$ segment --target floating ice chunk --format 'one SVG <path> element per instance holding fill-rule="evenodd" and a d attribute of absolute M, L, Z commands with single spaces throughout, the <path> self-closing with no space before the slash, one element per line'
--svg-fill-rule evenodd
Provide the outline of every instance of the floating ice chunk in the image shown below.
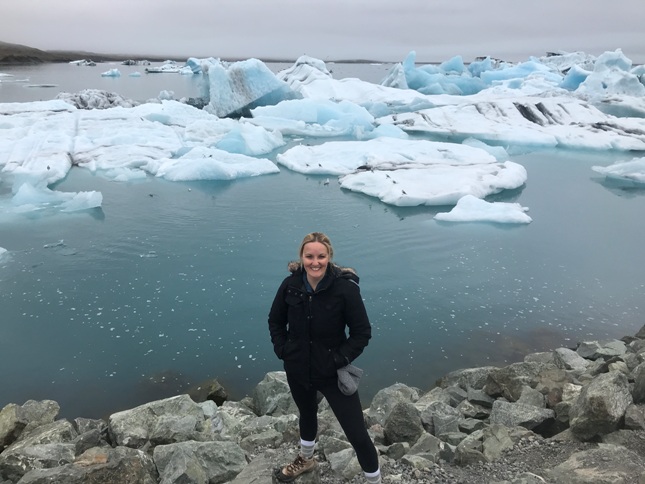
<path fill-rule="evenodd" d="M 143 75 L 138 71 L 136 71 L 131 73 L 130 72 L 129 77 L 140 77 Z"/>
<path fill-rule="evenodd" d="M 409 133 L 420 132 L 444 136 L 459 140 L 471 137 L 492 144 L 512 145 L 538 148 L 559 147 L 572 149 L 619 150 L 645 150 L 645 120 L 635 118 L 617 118 L 605 114 L 585 101 L 567 97 L 520 97 L 512 99 L 486 99 L 479 97 L 483 101 L 450 106 L 444 106 L 412 113 L 404 113 L 376 119 L 377 124 L 394 124 Z"/>
<path fill-rule="evenodd" d="M 374 127 L 374 118 L 365 108 L 348 101 L 335 102 L 328 100 L 301 99 L 284 101 L 276 105 L 255 108 L 251 112 L 253 118 L 250 122 L 263 126 L 267 129 L 277 129 L 284 130 L 283 134 L 317 136 L 332 136 L 351 135 L 357 132 L 371 131 Z"/>
<path fill-rule="evenodd" d="M 9 254 L 8 250 L 4 248 L 0 247 L 0 262 L 7 258 Z"/>
<path fill-rule="evenodd" d="M 210 65 L 205 78 L 208 88 L 209 103 L 205 110 L 219 117 L 244 114 L 249 110 L 258 106 L 274 104 L 287 99 L 292 99 L 299 96 L 284 82 L 280 80 L 263 62 L 257 59 L 249 59 L 226 66 L 220 62 Z"/>
<path fill-rule="evenodd" d="M 34 186 L 29 183 L 23 183 L 17 190 L 12 199 L 12 204 L 17 207 L 19 212 L 23 212 L 39 210 L 49 207 L 59 207 L 61 211 L 68 212 L 83 210 L 100 207 L 102 203 L 102 196 L 100 192 L 83 192 L 73 193 L 53 191 L 46 187 L 38 186 Z"/>
<path fill-rule="evenodd" d="M 469 194 L 481 198 L 508 189 L 514 189 L 523 185 L 527 178 L 526 170 L 519 164 L 508 161 L 503 163 L 496 163 L 465 165 L 440 164 L 397 170 L 389 172 L 383 170 L 365 171 L 349 174 L 340 178 L 341 187 L 375 197 L 386 203 L 398 206 L 437 205 L 453 205 L 462 197 Z"/>
<path fill-rule="evenodd" d="M 485 222 L 508 223 L 529 223 L 533 220 L 525 213 L 529 209 L 517 203 L 493 202 L 487 202 L 472 195 L 466 195 L 458 200 L 454 208 L 449 212 L 444 212 L 436 214 L 434 218 L 437 220 L 453 222 Z"/>
<path fill-rule="evenodd" d="M 103 198 L 101 192 L 93 191 L 88 191 L 86 192 L 80 192 L 73 194 L 72 198 L 62 203 L 61 206 L 63 212 L 71 212 L 100 207 L 102 204 Z"/>
<path fill-rule="evenodd" d="M 608 178 L 622 181 L 626 181 L 639 184 L 645 184 L 645 157 L 640 158 L 634 158 L 633 160 L 626 162 L 618 162 L 606 167 L 600 166 L 593 166 L 592 169 L 598 173 L 604 175 Z"/>
<path fill-rule="evenodd" d="M 318 63 L 309 60 L 303 61 L 299 59 L 292 67 L 278 73 L 277 76 L 285 82 L 294 90 L 304 97 L 316 100 L 350 101 L 364 107 L 373 113 L 372 107 L 376 106 L 380 109 L 386 109 L 388 113 L 435 107 L 436 100 L 412 90 L 374 84 L 354 78 L 349 78 L 337 80 L 332 78 L 322 61 Z"/>
<path fill-rule="evenodd" d="M 444 164 L 466 165 L 495 163 L 496 159 L 486 151 L 468 146 L 451 143 L 433 142 L 425 140 L 413 140 L 382 137 L 366 141 L 349 141 L 341 142 L 335 141 L 313 146 L 298 145 L 277 156 L 278 163 L 300 173 L 313 174 L 343 175 L 359 170 L 392 170 Z"/>
<path fill-rule="evenodd" d="M 177 159 L 171 159 L 151 161 L 144 169 L 157 176 L 173 181 L 210 180 L 229 180 L 242 177 L 250 177 L 279 172 L 279 168 L 274 163 L 267 159 L 260 159 L 210 148 L 197 147 Z"/>
<path fill-rule="evenodd" d="M 120 69 L 115 68 L 111 69 L 102 73 L 101 76 L 104 77 L 119 77 L 122 75 L 121 74 L 119 70 Z"/>

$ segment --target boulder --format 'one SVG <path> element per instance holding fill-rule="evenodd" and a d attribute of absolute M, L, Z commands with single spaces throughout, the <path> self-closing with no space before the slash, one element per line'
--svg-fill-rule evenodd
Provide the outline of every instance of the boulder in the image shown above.
<path fill-rule="evenodd" d="M 614 340 L 582 342 L 578 346 L 576 353 L 583 358 L 590 360 L 596 360 L 600 358 L 607 358 L 624 355 L 626 352 L 626 345 L 622 340 Z"/>
<path fill-rule="evenodd" d="M 286 373 L 282 371 L 268 372 L 263 379 L 254 389 L 252 395 L 254 409 L 258 415 L 268 415 L 277 416 L 291 414 L 297 414 L 297 408 L 290 393 L 286 377 Z"/>
<path fill-rule="evenodd" d="M 3 408 L 0 412 L 0 451 L 11 444 L 16 441 L 28 423 L 27 419 L 24 415 L 20 406 L 16 404 L 10 403 Z"/>
<path fill-rule="evenodd" d="M 555 366 L 565 370 L 584 370 L 589 365 L 589 361 L 581 356 L 576 351 L 566 348 L 559 348 L 553 351 Z"/>
<path fill-rule="evenodd" d="M 523 404 L 530 405 L 541 408 L 546 408 L 546 403 L 545 396 L 540 392 L 528 386 L 524 386 L 521 392 L 520 397 L 517 402 Z"/>
<path fill-rule="evenodd" d="M 483 389 L 488 379 L 490 373 L 499 369 L 498 367 L 488 366 L 486 367 L 472 368 L 456 370 L 451 372 L 436 381 L 437 386 L 444 388 L 455 385 L 460 387 L 465 390 L 468 388 L 479 389 Z"/>
<path fill-rule="evenodd" d="M 110 448 L 91 448 L 71 463 L 47 469 L 36 469 L 26 473 L 20 481 L 21 484 L 49 484 L 54 483 L 77 484 L 112 484 L 116 483 L 123 484 L 156 484 L 158 476 L 156 469 L 151 457 L 141 451 L 124 447 Z"/>
<path fill-rule="evenodd" d="M 60 420 L 55 422 L 37 427 L 26 435 L 22 434 L 21 439 L 13 443 L 0 454 L 0 474 L 15 482 L 26 473 L 31 470 L 49 468 L 72 462 L 75 456 L 75 445 L 71 442 L 79 435 L 68 420 Z"/>
<path fill-rule="evenodd" d="M 400 402 L 415 403 L 419 400 L 419 390 L 401 383 L 396 383 L 378 391 L 374 397 L 369 408 L 366 413 L 366 418 L 368 427 L 377 424 L 383 426 L 387 417 L 391 411 Z"/>
<path fill-rule="evenodd" d="M 159 445 L 154 448 L 153 456 L 154 462 L 159 472 L 160 484 L 188 483 L 209 483 L 214 484 L 228 482 L 237 476 L 247 464 L 245 454 L 241 447 L 235 443 L 226 441 L 212 442 L 202 442 L 188 441 L 164 445 Z"/>
<path fill-rule="evenodd" d="M 645 363 L 641 363 L 634 369 L 633 373 L 634 383 L 634 387 L 632 392 L 634 403 L 640 404 L 645 403 Z"/>
<path fill-rule="evenodd" d="M 442 460 L 450 462 L 454 457 L 454 451 L 449 444 L 426 432 L 424 432 L 410 448 L 407 456 L 414 455 L 420 455 L 433 463 L 436 463 Z"/>
<path fill-rule="evenodd" d="M 624 428 L 630 430 L 645 430 L 645 405 L 640 404 L 638 405 L 634 404 L 627 407 L 625 413 Z"/>
<path fill-rule="evenodd" d="M 387 444 L 398 442 L 407 442 L 413 445 L 422 434 L 424 430 L 419 412 L 413 404 L 408 402 L 400 402 L 393 407 L 385 422 L 384 431 Z"/>
<path fill-rule="evenodd" d="M 420 413 L 421 422 L 426 431 L 434 435 L 447 432 L 458 431 L 458 423 L 462 416 L 458 410 L 447 404 L 440 402 L 433 402 L 422 409 Z M 418 406 L 414 406 L 418 409 Z"/>
<path fill-rule="evenodd" d="M 511 403 L 498 400 L 494 403 L 490 419 L 490 423 L 510 427 L 520 426 L 530 430 L 535 429 L 538 433 L 542 429 L 546 428 L 554 422 L 555 414 L 553 410 L 520 403 Z"/>
<path fill-rule="evenodd" d="M 145 404 L 132 409 L 116 413 L 110 416 L 108 421 L 109 433 L 112 443 L 133 448 L 142 448 L 148 445 L 155 446 L 190 440 L 202 441 L 207 440 L 212 440 L 218 423 L 209 418 L 205 414 L 203 406 L 192 401 L 188 395 L 181 395 Z"/>
<path fill-rule="evenodd" d="M 501 396 L 510 401 L 517 401 L 521 394 L 522 388 L 526 385 L 534 387 L 537 380 L 538 374 L 550 366 L 539 363 L 535 363 L 519 362 L 494 370 L 490 372 L 484 390 L 487 394 L 494 397 Z"/>
<path fill-rule="evenodd" d="M 352 479 L 360 473 L 362 473 L 360 465 L 353 449 L 349 448 L 329 455 L 328 458 L 333 473 L 342 478 L 348 481 Z"/>
<path fill-rule="evenodd" d="M 583 387 L 578 398 L 570 410 L 570 427 L 573 434 L 582 441 L 588 441 L 595 437 L 610 433 L 617 429 L 620 421 L 623 417 L 626 410 L 633 402 L 627 378 L 623 373 L 613 372 L 600 375 Z"/>

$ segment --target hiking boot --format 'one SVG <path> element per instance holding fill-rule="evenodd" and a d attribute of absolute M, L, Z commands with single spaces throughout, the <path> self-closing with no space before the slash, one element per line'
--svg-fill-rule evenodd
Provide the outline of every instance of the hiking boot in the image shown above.
<path fill-rule="evenodd" d="M 278 469 L 275 473 L 275 478 L 281 482 L 292 482 L 299 476 L 304 473 L 312 471 L 317 466 L 317 462 L 315 458 L 305 459 L 299 454 L 294 461 L 281 469 Z"/>

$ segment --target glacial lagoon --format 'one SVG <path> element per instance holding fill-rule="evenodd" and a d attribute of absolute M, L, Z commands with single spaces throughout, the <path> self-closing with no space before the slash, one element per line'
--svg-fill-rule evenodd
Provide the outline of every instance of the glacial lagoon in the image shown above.
<path fill-rule="evenodd" d="M 73 213 L 28 213 L 1 218 L 0 229 L 0 305 L 0 352 L 4 362 L 0 377 L 0 406 L 32 399 L 58 400 L 63 416 L 97 417 L 184 390 L 209 378 L 218 378 L 234 399 L 247 395 L 267 371 L 282 369 L 271 348 L 266 321 L 269 306 L 304 233 L 324 230 L 334 242 L 337 263 L 354 267 L 361 278 L 361 289 L 373 326 L 373 339 L 356 364 L 366 370 L 361 390 L 365 402 L 379 389 L 399 381 L 426 389 L 448 371 L 469 366 L 504 364 L 521 360 L 525 353 L 575 345 L 580 340 L 611 338 L 633 333 L 643 325 L 642 312 L 645 278 L 642 262 L 644 188 L 613 185 L 590 168 L 633 159 L 632 153 L 546 150 L 510 156 L 528 170 L 526 186 L 489 197 L 491 201 L 518 202 L 527 207 L 533 223 L 522 225 L 438 222 L 433 216 L 451 207 L 395 207 L 368 196 L 340 189 L 335 177 L 300 174 L 281 167 L 277 174 L 227 181 L 172 182 L 152 177 L 118 183 L 76 167 L 55 188 L 61 191 L 99 190 L 103 196 L 102 207 Z M 155 82 L 152 87 L 138 86 L 140 100 L 155 96 L 162 89 L 175 91 L 177 96 L 198 95 L 196 79 L 149 77 L 119 79 L 121 84 Z M 59 88 L 11 86 L 52 98 L 78 74 L 99 76 L 105 68 L 57 65 L 63 76 L 38 78 L 37 84 L 57 84 Z M 371 83 L 387 73 L 388 66 L 349 65 L 335 66 L 341 77 L 366 76 Z M 295 140 L 266 156 L 272 160 L 296 143 L 321 141 Z M 21 75 L 34 79 L 50 66 L 31 67 Z M 0 179 L 0 195 L 11 194 L 11 187 Z M 0 102 L 11 102 L 4 97 L 6 84 L 0 84 Z"/>

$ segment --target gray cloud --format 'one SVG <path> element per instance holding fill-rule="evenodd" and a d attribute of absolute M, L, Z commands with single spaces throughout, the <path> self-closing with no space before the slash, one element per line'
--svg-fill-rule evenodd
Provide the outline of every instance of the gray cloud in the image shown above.
<path fill-rule="evenodd" d="M 645 29 L 642 0 L 614 0 L 609 8 L 605 0 L 589 0 L 583 3 L 552 0 L 537 2 L 462 0 L 398 0 L 324 0 L 222 0 L 136 0 L 68 0 L 61 2 L 46 0 L 25 0 L 4 4 L 0 27 L 0 40 L 24 44 L 44 49 L 65 49 L 141 55 L 290 58 L 305 54 L 327 60 L 357 58 L 390 61 L 399 61 L 411 50 L 416 50 L 418 61 L 443 61 L 459 53 L 466 61 L 484 55 L 518 61 L 550 51 L 584 51 L 595 55 L 619 48 L 636 63 L 645 63 Z"/>

